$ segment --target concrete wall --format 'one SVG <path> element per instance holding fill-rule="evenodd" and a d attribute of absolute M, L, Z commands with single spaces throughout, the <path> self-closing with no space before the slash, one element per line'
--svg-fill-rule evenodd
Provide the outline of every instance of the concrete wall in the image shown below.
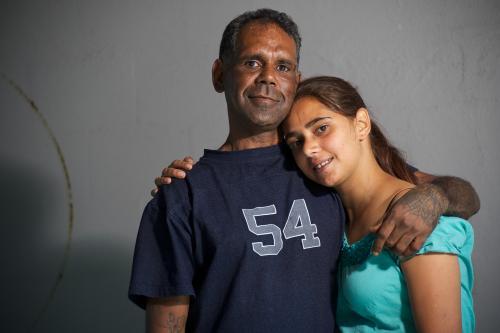
<path fill-rule="evenodd" d="M 500 293 L 497 283 L 499 268 L 496 252 L 500 229 L 497 219 L 500 214 L 500 148 L 500 98 L 500 3 L 496 1 L 340 1 L 235 1 L 229 0 L 207 1 L 68 1 L 4 1 L 0 2 L 0 107 L 0 260 L 4 263 L 0 276 L 0 332 L 137 332 L 143 329 L 143 313 L 126 299 L 133 247 L 140 215 L 148 198 L 153 179 L 170 160 L 189 154 L 200 157 L 203 147 L 217 148 L 228 133 L 224 98 L 212 90 L 210 72 L 222 31 L 228 21 L 245 10 L 266 6 L 288 12 L 297 22 L 303 35 L 302 72 L 305 77 L 317 74 L 337 75 L 354 82 L 393 141 L 406 152 L 411 162 L 425 172 L 463 176 L 474 184 L 482 199 L 482 210 L 472 219 L 476 232 L 475 264 L 476 274 L 475 300 L 478 332 L 487 332 L 500 325 L 498 313 Z"/>

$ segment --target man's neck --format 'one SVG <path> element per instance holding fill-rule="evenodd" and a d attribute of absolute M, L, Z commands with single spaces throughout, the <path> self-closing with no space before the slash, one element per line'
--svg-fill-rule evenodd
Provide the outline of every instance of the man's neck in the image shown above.
<path fill-rule="evenodd" d="M 267 147 L 278 144 L 279 140 L 278 134 L 277 130 L 273 130 L 249 136 L 233 135 L 235 134 L 230 133 L 224 144 L 218 150 L 225 151 L 235 151 L 252 149 L 257 148 L 262 148 Z"/>

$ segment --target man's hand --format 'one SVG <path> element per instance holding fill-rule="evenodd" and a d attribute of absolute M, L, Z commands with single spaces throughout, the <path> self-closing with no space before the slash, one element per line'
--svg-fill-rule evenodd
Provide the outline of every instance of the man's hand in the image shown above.
<path fill-rule="evenodd" d="M 466 219 L 473 215 L 479 210 L 480 204 L 479 198 L 476 192 L 469 182 L 456 177 L 442 176 L 435 176 L 417 171 L 415 174 L 418 185 L 399 199 L 393 207 L 387 213 L 380 227 L 376 232 L 377 238 L 372 248 L 373 254 L 378 254 L 384 246 L 391 248 L 393 252 L 399 255 L 408 256 L 418 251 L 437 223 L 438 219 L 441 215 L 457 216 Z"/>
<path fill-rule="evenodd" d="M 154 181 L 156 186 L 151 192 L 151 196 L 154 196 L 157 192 L 160 186 L 170 184 L 173 178 L 184 179 L 186 175 L 186 171 L 190 171 L 195 163 L 196 163 L 191 156 L 187 156 L 180 160 L 174 160 L 168 167 L 163 169 L 160 177 L 156 177 Z"/>
<path fill-rule="evenodd" d="M 389 247 L 395 254 L 407 256 L 412 254 L 420 248 L 437 223 L 438 219 L 446 210 L 448 206 L 448 199 L 440 188 L 431 184 L 421 184 L 412 189 L 399 199 L 385 215 L 381 227 L 376 231 L 377 237 L 372 248 L 373 255 L 378 255 L 384 246 Z"/>

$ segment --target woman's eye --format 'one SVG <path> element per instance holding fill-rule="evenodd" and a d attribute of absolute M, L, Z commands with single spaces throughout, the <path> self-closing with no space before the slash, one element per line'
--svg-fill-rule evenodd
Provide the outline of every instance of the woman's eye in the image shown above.
<path fill-rule="evenodd" d="M 322 133 L 326 132 L 327 128 L 328 130 L 328 125 L 322 125 L 318 127 L 316 131 L 318 133 Z"/>
<path fill-rule="evenodd" d="M 293 150 L 293 149 L 297 149 L 301 147 L 302 147 L 302 143 L 304 143 L 300 140 L 295 140 L 297 141 L 292 141 L 288 142 L 288 146 Z"/>

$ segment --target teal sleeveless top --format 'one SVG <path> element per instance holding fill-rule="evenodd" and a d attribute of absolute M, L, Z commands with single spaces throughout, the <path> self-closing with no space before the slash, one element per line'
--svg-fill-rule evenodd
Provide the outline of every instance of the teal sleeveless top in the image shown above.
<path fill-rule="evenodd" d="M 338 280 L 339 286 L 337 309 L 337 321 L 341 332 L 416 332 L 412 316 L 411 308 L 404 276 L 399 264 L 399 258 L 388 250 L 384 250 L 377 256 L 372 256 L 370 252 L 375 236 L 371 234 L 356 242 L 349 245 L 345 236 L 341 255 Z M 416 255 L 431 253 L 447 253 L 456 255 L 459 262 L 461 278 L 461 298 L 462 328 L 463 332 L 473 332 L 475 325 L 472 296 L 473 272 L 471 257 L 474 239 L 473 230 L 469 222 L 460 218 L 442 216 L 434 230 Z"/>

